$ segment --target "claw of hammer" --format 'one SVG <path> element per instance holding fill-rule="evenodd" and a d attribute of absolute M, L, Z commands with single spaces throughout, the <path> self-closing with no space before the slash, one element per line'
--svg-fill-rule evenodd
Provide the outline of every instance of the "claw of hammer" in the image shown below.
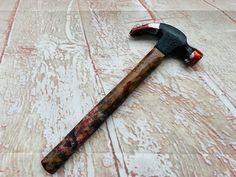
<path fill-rule="evenodd" d="M 157 35 L 160 24 L 158 23 L 148 23 L 150 24 L 146 24 L 139 26 L 135 26 L 135 27 L 131 29 L 130 34 L 133 37 L 144 35 L 146 34 Z"/>

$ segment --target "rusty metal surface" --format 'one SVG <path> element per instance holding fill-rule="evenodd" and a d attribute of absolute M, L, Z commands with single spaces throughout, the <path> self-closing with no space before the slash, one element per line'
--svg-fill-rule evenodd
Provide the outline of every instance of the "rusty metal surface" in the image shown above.
<path fill-rule="evenodd" d="M 189 38 L 189 42 L 199 48 L 205 55 L 203 60 L 193 68 L 186 68 L 180 61 L 169 59 L 165 60 L 153 73 L 107 121 L 54 176 L 122 176 L 236 176 L 236 170 L 236 67 L 235 61 L 236 53 L 236 5 L 235 1 L 205 0 L 199 1 L 167 0 L 163 1 L 145 0 L 100 1 L 91 0 L 85 1 L 77 0 L 52 1 L 40 0 L 36 1 L 22 0 L 5 0 L 0 2 L 0 132 L 0 176 L 6 177 L 45 176 L 49 176 L 41 166 L 40 161 L 81 119 L 96 104 L 130 71 L 154 45 L 157 41 L 143 40 L 133 40 L 129 38 L 129 30 L 137 23 L 143 23 L 155 21 L 169 23 L 183 30 Z"/>

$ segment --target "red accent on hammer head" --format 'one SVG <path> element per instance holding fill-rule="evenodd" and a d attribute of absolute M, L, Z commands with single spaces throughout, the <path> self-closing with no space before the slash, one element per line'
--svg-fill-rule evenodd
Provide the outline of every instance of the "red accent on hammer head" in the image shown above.
<path fill-rule="evenodd" d="M 189 66 L 193 66 L 203 57 L 203 53 L 196 49 L 194 49 L 190 56 L 186 59 L 184 60 L 187 65 Z"/>
<path fill-rule="evenodd" d="M 142 35 L 146 32 L 144 31 L 151 28 L 148 26 L 148 24 L 147 24 L 145 25 L 144 25 L 132 28 L 131 32 L 130 30 L 130 35 L 133 37 L 137 36 Z"/>
<path fill-rule="evenodd" d="M 193 55 L 191 58 L 191 64 L 190 65 L 192 66 L 196 64 L 203 56 L 203 53 L 196 49 L 195 49 L 192 55 Z"/>
<path fill-rule="evenodd" d="M 148 23 L 150 24 L 146 24 L 139 26 L 137 26 L 131 29 L 130 34 L 133 37 L 145 35 L 155 35 L 153 36 L 157 35 L 157 34 L 159 27 L 160 24 L 158 23 Z"/>

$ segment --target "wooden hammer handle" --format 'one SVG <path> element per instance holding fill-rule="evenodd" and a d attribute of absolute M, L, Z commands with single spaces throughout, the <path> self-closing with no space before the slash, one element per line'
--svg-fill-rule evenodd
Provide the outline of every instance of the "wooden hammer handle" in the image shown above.
<path fill-rule="evenodd" d="M 160 52 L 157 48 L 153 48 L 143 59 L 123 80 L 108 94 L 78 123 L 70 132 L 41 162 L 46 171 L 50 173 L 55 173 L 60 166 L 64 164 L 64 163 L 77 149 L 79 147 L 95 132 L 106 119 L 109 115 L 113 113 L 124 101 L 128 96 L 159 64 L 164 56 L 164 54 Z"/>

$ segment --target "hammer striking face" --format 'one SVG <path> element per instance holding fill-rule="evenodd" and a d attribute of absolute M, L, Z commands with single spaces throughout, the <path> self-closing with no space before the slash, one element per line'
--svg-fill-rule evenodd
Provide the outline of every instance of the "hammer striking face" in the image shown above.
<path fill-rule="evenodd" d="M 120 83 L 111 91 L 77 124 L 66 136 L 41 162 L 46 171 L 50 173 L 55 173 L 60 166 L 64 164 L 67 159 L 94 133 L 107 118 L 107 117 L 113 113 L 145 78 L 159 65 L 164 57 L 173 54 L 178 54 L 183 61 L 187 64 L 192 66 L 198 62 L 203 56 L 201 52 L 191 47 L 187 44 L 187 40 L 185 35 L 179 30 L 169 25 L 161 23 L 162 24 L 153 23 L 149 24 L 136 27 L 131 30 L 130 35 L 134 37 L 146 34 L 154 35 L 159 39 L 157 44 Z"/>

